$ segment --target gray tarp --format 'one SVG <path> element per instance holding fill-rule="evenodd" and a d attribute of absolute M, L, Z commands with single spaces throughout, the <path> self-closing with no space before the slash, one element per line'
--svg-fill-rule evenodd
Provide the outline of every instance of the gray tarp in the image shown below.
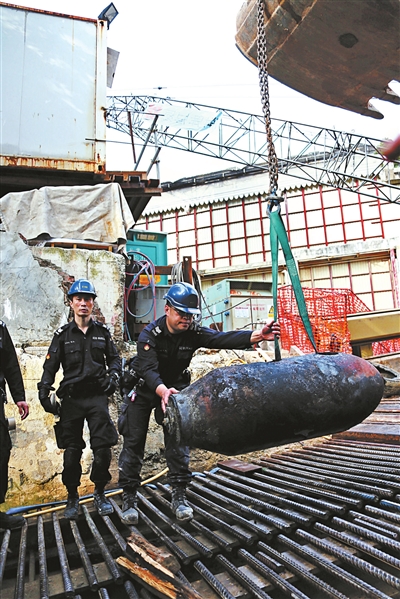
<path fill-rule="evenodd" d="M 121 188 L 117 182 L 92 186 L 74 186 L 44 187 L 30 191 L 7 194 L 0 199 L 0 215 L 6 232 L 20 233 L 26 240 L 32 240 L 44 235 L 54 238 L 85 240 L 110 243 L 125 242 L 127 230 L 133 226 L 134 220 Z"/>

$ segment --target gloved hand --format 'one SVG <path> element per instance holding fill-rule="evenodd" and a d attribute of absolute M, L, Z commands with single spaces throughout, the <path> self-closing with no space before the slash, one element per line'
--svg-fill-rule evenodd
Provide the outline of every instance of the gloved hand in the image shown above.
<path fill-rule="evenodd" d="M 54 387 L 49 387 L 44 385 L 40 386 L 38 385 L 39 392 L 38 394 L 39 400 L 43 407 L 46 412 L 56 415 L 59 415 L 60 411 L 60 405 L 58 401 L 52 402 L 50 399 L 50 391 L 54 391 Z"/>
<path fill-rule="evenodd" d="M 55 401 L 55 403 L 51 402 L 50 397 L 47 397 L 41 400 L 41 402 L 42 406 L 47 413 L 50 413 L 56 416 L 59 416 L 61 407 L 59 402 Z"/>
<path fill-rule="evenodd" d="M 105 385 L 104 392 L 107 396 L 111 396 L 117 390 L 119 383 L 119 377 L 117 373 L 112 373 L 111 375 L 106 377 L 106 381 Z"/>

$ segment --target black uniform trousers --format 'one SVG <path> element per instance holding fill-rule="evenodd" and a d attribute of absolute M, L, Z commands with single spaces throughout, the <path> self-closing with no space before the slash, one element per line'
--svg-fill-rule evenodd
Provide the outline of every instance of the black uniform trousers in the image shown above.
<path fill-rule="evenodd" d="M 4 411 L 4 404 L 0 395 L 0 503 L 4 503 L 8 485 L 8 466 L 10 457 L 11 447 L 12 447 L 10 435 L 8 429 L 8 423 Z"/>
<path fill-rule="evenodd" d="M 87 421 L 90 433 L 90 445 L 94 455 L 91 472 L 90 479 L 96 485 L 104 487 L 111 479 L 109 468 L 111 460 L 111 447 L 118 442 L 118 434 L 111 420 L 108 409 L 108 398 L 103 394 L 99 394 L 88 397 L 75 397 L 67 396 L 62 400 L 60 420 L 61 426 L 61 439 L 62 445 L 65 449 L 64 456 L 64 466 L 62 476 L 62 481 L 67 488 L 79 487 L 82 470 L 80 462 L 82 451 L 86 445 L 82 437 L 84 421 Z"/>
<path fill-rule="evenodd" d="M 142 466 L 150 416 L 153 409 L 160 406 L 160 399 L 151 399 L 140 394 L 135 397 L 134 401 L 124 401 L 119 420 L 119 431 L 123 438 L 123 447 L 119 459 L 119 484 L 125 491 L 135 492 L 141 483 L 140 471 Z M 168 479 L 172 486 L 181 484 L 186 485 L 192 477 L 189 467 L 190 452 L 188 446 L 177 446 L 164 428 L 164 441 L 166 462 L 169 469 Z"/>

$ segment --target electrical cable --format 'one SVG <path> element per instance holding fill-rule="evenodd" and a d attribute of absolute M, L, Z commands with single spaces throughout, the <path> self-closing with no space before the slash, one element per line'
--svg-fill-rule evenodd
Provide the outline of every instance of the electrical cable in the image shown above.
<path fill-rule="evenodd" d="M 200 277 L 195 269 L 192 269 L 192 283 L 196 290 L 198 294 L 199 298 L 199 304 L 200 314 L 195 316 L 193 320 L 197 323 L 200 323 L 202 316 L 202 301 L 204 300 L 204 296 L 202 292 L 201 283 Z M 171 283 L 174 284 L 178 282 L 185 282 L 183 272 L 183 262 L 179 262 L 172 266 L 171 273 Z"/>
<path fill-rule="evenodd" d="M 126 272 L 126 279 L 131 276 L 132 278 L 129 284 L 125 283 L 124 296 L 124 309 L 125 337 L 127 341 L 132 341 L 128 325 L 128 315 L 136 319 L 143 318 L 149 314 L 153 310 L 155 320 L 156 316 L 156 299 L 155 276 L 155 266 L 148 256 L 138 251 L 128 251 L 127 254 L 130 259 L 129 265 Z M 129 309 L 129 304 L 131 293 L 138 293 L 151 287 L 152 295 L 152 301 L 148 311 L 140 315 L 136 314 Z M 141 281 L 143 277 L 147 278 L 148 283 L 143 285 Z"/>

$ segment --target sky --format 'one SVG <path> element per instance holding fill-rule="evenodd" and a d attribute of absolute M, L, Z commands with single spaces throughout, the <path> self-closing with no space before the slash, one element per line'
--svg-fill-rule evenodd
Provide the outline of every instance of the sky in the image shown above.
<path fill-rule="evenodd" d="M 120 53 L 113 86 L 107 93 L 117 95 L 155 95 L 262 115 L 257 69 L 235 47 L 236 17 L 245 0 L 203 0 L 196 2 L 189 0 L 114 0 L 119 13 L 108 30 L 107 45 Z M 374 103 L 385 119 L 377 120 L 317 102 L 269 78 L 269 83 L 272 118 L 280 119 L 350 132 L 378 139 L 394 139 L 400 132 L 400 107 L 378 100 Z M 164 148 L 160 155 L 160 181 L 169 181 L 229 168 L 229 163 L 215 159 L 207 159 L 185 152 Z M 19 5 L 95 19 L 107 5 L 107 0 L 20 0 Z M 107 170 L 133 170 L 133 158 L 128 136 L 119 135 L 109 128 L 107 134 Z M 139 166 L 139 170 L 146 170 L 149 165 L 145 162 Z M 400 83 L 395 88 L 400 95 Z M 114 143 L 115 139 L 126 143 Z"/>

